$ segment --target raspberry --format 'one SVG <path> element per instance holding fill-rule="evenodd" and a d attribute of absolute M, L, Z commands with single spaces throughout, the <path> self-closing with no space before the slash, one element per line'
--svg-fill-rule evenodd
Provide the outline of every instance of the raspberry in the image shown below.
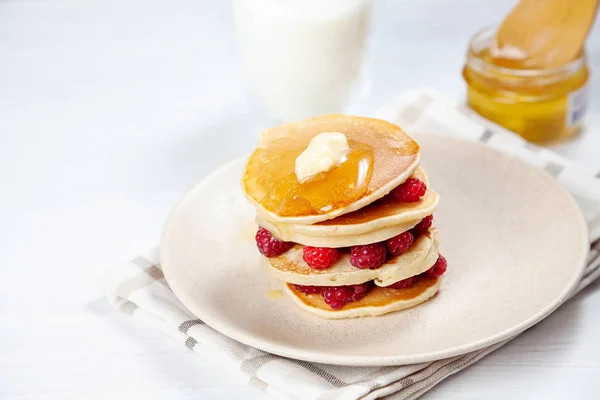
<path fill-rule="evenodd" d="M 362 299 L 366 295 L 368 288 L 367 283 L 357 284 L 358 285 L 324 287 L 321 293 L 325 303 L 333 309 L 339 309 L 345 304 Z"/>
<path fill-rule="evenodd" d="M 338 256 L 338 252 L 336 248 L 317 247 L 305 246 L 303 249 L 303 258 L 306 263 L 312 268 L 322 270 L 331 267 L 335 262 Z"/>
<path fill-rule="evenodd" d="M 256 243 L 258 248 L 260 252 L 267 257 L 274 257 L 279 255 L 283 253 L 289 249 L 294 243 L 288 242 L 284 242 L 274 237 L 269 231 L 260 226 L 255 236 Z"/>
<path fill-rule="evenodd" d="M 413 235 L 415 238 L 427 232 L 431 226 L 432 225 L 433 215 L 429 215 L 421 220 L 417 225 L 413 227 L 410 231 Z"/>
<path fill-rule="evenodd" d="M 386 246 L 389 253 L 394 256 L 397 256 L 407 251 L 412 244 L 414 240 L 413 233 L 406 231 L 386 241 Z"/>
<path fill-rule="evenodd" d="M 426 272 L 427 275 L 433 277 L 437 278 L 441 276 L 446 272 L 447 268 L 447 260 L 441 255 L 439 255 L 437 260 L 435 264 L 428 270 Z"/>
<path fill-rule="evenodd" d="M 391 285 L 387 286 L 388 287 L 396 289 L 403 289 L 412 287 L 414 285 L 416 281 L 416 277 L 413 276 L 396 282 Z"/>
<path fill-rule="evenodd" d="M 344 302 L 344 301 L 336 299 L 336 291 L 341 290 L 345 290 L 345 287 L 339 287 L 339 289 L 335 287 L 326 287 L 322 292 L 322 296 L 326 304 L 330 306 L 333 309 L 339 309 L 343 306 Z"/>
<path fill-rule="evenodd" d="M 393 189 L 392 193 L 396 200 L 403 202 L 414 202 L 418 201 L 425 193 L 427 189 L 425 183 L 416 178 L 408 178 L 404 183 Z"/>
<path fill-rule="evenodd" d="M 353 301 L 357 301 L 361 299 L 367 294 L 368 288 L 368 283 L 363 283 L 361 284 L 353 285 L 353 292 L 351 296 L 351 300 Z"/>
<path fill-rule="evenodd" d="M 305 294 L 320 294 L 322 289 L 322 287 L 318 286 L 302 285 L 294 284 L 292 285 L 299 291 Z"/>
<path fill-rule="evenodd" d="M 343 287 L 339 287 L 334 289 L 334 296 L 336 300 L 343 302 L 347 301 L 353 293 L 353 289 L 351 288 Z"/>
<path fill-rule="evenodd" d="M 351 265 L 358 268 L 363 269 L 367 268 L 372 269 L 378 268 L 380 266 L 386 261 L 386 247 L 381 243 L 374 243 L 372 244 L 355 246 L 351 247 L 350 258 Z"/>

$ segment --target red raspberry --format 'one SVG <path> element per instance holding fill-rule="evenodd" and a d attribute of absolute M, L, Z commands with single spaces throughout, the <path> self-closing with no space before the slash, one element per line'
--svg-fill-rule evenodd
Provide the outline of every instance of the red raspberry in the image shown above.
<path fill-rule="evenodd" d="M 345 304 L 362 299 L 366 295 L 368 288 L 368 284 L 366 283 L 356 285 L 324 287 L 321 293 L 325 303 L 333 309 L 339 309 Z"/>
<path fill-rule="evenodd" d="M 425 183 L 416 178 L 408 178 L 404 183 L 393 189 L 392 193 L 396 200 L 403 202 L 414 202 L 418 201 L 425 193 L 427 189 Z"/>
<path fill-rule="evenodd" d="M 386 246 L 389 253 L 394 256 L 397 256 L 407 251 L 412 244 L 414 240 L 413 233 L 406 231 L 386 241 Z"/>
<path fill-rule="evenodd" d="M 292 285 L 299 291 L 305 294 L 320 294 L 322 289 L 322 287 L 318 286 L 302 285 L 294 284 Z"/>
<path fill-rule="evenodd" d="M 288 242 L 284 242 L 274 237 L 269 231 L 260 226 L 255 236 L 256 243 L 258 248 L 260 252 L 267 257 L 274 257 L 279 255 L 283 253 L 289 249 L 294 243 Z"/>
<path fill-rule="evenodd" d="M 429 215 L 421 220 L 417 225 L 413 227 L 410 231 L 413 235 L 415 238 L 421 235 L 426 233 L 432 225 L 433 215 Z"/>
<path fill-rule="evenodd" d="M 306 263 L 312 268 L 322 270 L 331 267 L 335 262 L 338 256 L 338 252 L 336 248 L 317 247 L 305 246 L 303 249 L 303 258 Z"/>
<path fill-rule="evenodd" d="M 351 247 L 350 258 L 351 265 L 358 268 L 363 269 L 367 268 L 372 269 L 378 268 L 380 266 L 386 261 L 386 247 L 381 243 L 374 243 L 372 244 L 355 246 Z"/>
<path fill-rule="evenodd" d="M 355 285 L 352 286 L 353 290 L 353 294 L 351 296 L 351 300 L 353 301 L 357 301 L 361 299 L 367 294 L 368 288 L 369 288 L 368 283 L 364 283 Z"/>
<path fill-rule="evenodd" d="M 345 301 L 339 300 L 336 297 L 336 291 L 339 290 L 335 287 L 326 287 L 328 288 L 324 288 L 322 292 L 322 296 L 326 304 L 330 306 L 333 309 L 339 309 L 343 306 L 344 302 Z M 340 289 L 344 290 L 344 287 L 340 287 Z"/>
<path fill-rule="evenodd" d="M 353 295 L 353 290 L 351 287 L 343 286 L 342 287 L 338 287 L 334 289 L 334 296 L 336 300 L 343 302 L 345 302 L 351 298 L 349 297 Z"/>
<path fill-rule="evenodd" d="M 427 275 L 433 277 L 437 278 L 441 276 L 446 272 L 447 268 L 447 260 L 441 255 L 439 255 L 437 260 L 435 264 L 428 270 L 426 272 Z"/>
<path fill-rule="evenodd" d="M 391 285 L 387 286 L 388 287 L 396 289 L 403 289 L 412 287 L 414 285 L 416 281 L 416 277 L 413 276 L 396 282 Z"/>

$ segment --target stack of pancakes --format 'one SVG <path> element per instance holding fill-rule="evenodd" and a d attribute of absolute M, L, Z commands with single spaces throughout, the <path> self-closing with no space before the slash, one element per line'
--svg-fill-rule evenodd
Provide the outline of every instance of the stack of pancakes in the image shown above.
<path fill-rule="evenodd" d="M 255 206 L 257 213 L 256 220 L 260 228 L 256 236 L 258 248 L 263 255 L 265 267 L 270 276 L 285 283 L 285 290 L 299 307 L 315 315 L 326 318 L 346 318 L 379 315 L 415 306 L 434 296 L 439 289 L 441 276 L 446 268 L 446 260 L 438 253 L 437 230 L 429 227 L 440 196 L 429 188 L 428 175 L 420 168 L 421 154 L 418 144 L 397 126 L 382 120 L 341 115 L 328 115 L 283 125 L 262 132 L 257 148 L 249 158 L 242 181 L 242 188 L 249 202 Z M 348 161 L 305 182 L 298 182 L 294 172 L 294 162 L 314 137 L 323 132 L 341 132 L 347 137 L 351 152 Z M 401 192 L 418 179 L 424 191 L 409 201 L 404 201 Z M 309 253 L 322 254 L 326 265 L 313 265 Z M 385 254 L 376 265 L 368 265 L 376 257 L 369 254 L 374 251 Z M 391 251 L 399 241 L 405 244 L 401 251 Z M 368 266 L 355 261 L 364 255 Z"/>

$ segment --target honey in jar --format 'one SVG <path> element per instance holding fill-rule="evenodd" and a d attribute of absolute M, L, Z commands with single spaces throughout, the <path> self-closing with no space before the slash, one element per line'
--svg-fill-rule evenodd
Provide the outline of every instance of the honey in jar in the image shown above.
<path fill-rule="evenodd" d="M 466 64 L 463 70 L 463 76 L 467 84 L 467 104 L 480 115 L 513 131 L 530 141 L 538 143 L 547 143 L 562 140 L 575 134 L 581 129 L 588 102 L 586 90 L 589 74 L 584 51 L 573 60 L 561 66 L 549 68 L 519 68 L 518 64 L 500 63 L 490 55 L 490 47 L 497 31 L 496 27 L 484 29 L 473 36 L 468 49 Z"/>

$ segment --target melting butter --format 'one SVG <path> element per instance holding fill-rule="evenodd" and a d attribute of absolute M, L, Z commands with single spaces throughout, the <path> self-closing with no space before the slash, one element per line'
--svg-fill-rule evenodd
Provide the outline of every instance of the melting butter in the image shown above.
<path fill-rule="evenodd" d="M 307 147 L 295 160 L 295 174 L 298 181 L 302 183 L 323 172 L 326 172 L 340 165 L 346 158 L 350 150 L 346 136 L 340 132 L 322 132 L 312 138 Z"/>

